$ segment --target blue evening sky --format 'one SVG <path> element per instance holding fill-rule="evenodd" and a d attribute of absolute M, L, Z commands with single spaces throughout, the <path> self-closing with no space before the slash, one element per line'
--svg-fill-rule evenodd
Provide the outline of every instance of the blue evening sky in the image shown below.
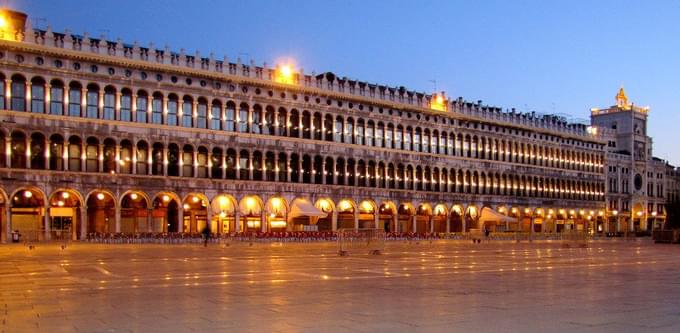
<path fill-rule="evenodd" d="M 451 96 L 506 108 L 569 115 L 574 118 L 588 119 L 590 108 L 611 106 L 619 86 L 624 85 L 629 99 L 638 105 L 650 106 L 649 134 L 654 138 L 654 154 L 680 166 L 679 124 L 680 83 L 680 1 L 371 1 L 367 0 L 323 1 L 290 1 L 128 0 L 104 1 L 2 0 L 1 4 L 29 13 L 35 25 L 44 28 L 49 22 L 56 32 L 67 28 L 79 35 L 86 31 L 95 37 L 105 33 L 109 39 L 121 38 L 127 42 L 139 41 L 143 45 L 170 46 L 174 51 L 184 47 L 191 54 L 198 48 L 203 56 L 213 51 L 218 59 L 224 56 L 271 64 L 291 59 L 308 73 L 331 71 L 341 76 L 394 86 L 402 85 L 418 91 L 433 92 L 435 79 L 437 88 Z"/>

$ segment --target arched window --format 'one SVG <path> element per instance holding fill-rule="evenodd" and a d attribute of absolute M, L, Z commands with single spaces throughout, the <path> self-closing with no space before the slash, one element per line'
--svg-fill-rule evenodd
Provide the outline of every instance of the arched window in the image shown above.
<path fill-rule="evenodd" d="M 73 81 L 69 86 L 69 100 L 68 115 L 71 116 L 80 117 L 82 114 L 81 106 L 82 100 L 82 90 L 81 92 L 82 87 L 80 83 Z"/>
<path fill-rule="evenodd" d="M 313 139 L 316 140 L 322 140 L 323 135 L 322 130 L 322 118 L 321 114 L 317 112 L 318 113 L 314 113 L 313 118 L 312 124 L 313 128 Z"/>
<path fill-rule="evenodd" d="M 62 171 L 64 167 L 63 163 L 64 149 L 64 138 L 57 134 L 55 134 L 50 137 L 49 158 L 49 169 L 56 171 Z"/>
<path fill-rule="evenodd" d="M 365 137 L 366 145 L 369 146 L 374 146 L 375 144 L 374 136 L 375 134 L 375 126 L 373 120 L 368 120 L 366 126 L 365 133 Z"/>
<path fill-rule="evenodd" d="M 80 138 L 76 136 L 72 136 L 69 140 L 68 151 L 69 171 L 81 171 L 82 169 L 81 157 L 82 153 L 82 142 Z"/>
<path fill-rule="evenodd" d="M 363 145 L 365 143 L 364 139 L 365 123 L 363 119 L 358 119 L 357 121 L 355 135 L 355 143 L 359 145 Z"/>
<path fill-rule="evenodd" d="M 241 150 L 239 156 L 239 179 L 242 180 L 248 180 L 250 179 L 249 174 L 249 172 L 251 168 L 249 156 L 249 152 L 245 150 Z"/>
<path fill-rule="evenodd" d="M 324 125 L 323 125 L 325 133 L 323 134 L 324 136 L 324 140 L 327 141 L 333 141 L 333 117 L 329 114 L 327 114 L 324 118 Z"/>
<path fill-rule="evenodd" d="M 197 121 L 196 127 L 204 129 L 207 128 L 207 100 L 204 98 L 199 98 L 198 100 L 197 109 L 196 114 L 197 112 L 197 116 L 196 123 Z"/>
<path fill-rule="evenodd" d="M 120 173 L 125 174 L 132 174 L 133 151 L 133 147 L 132 143 L 128 140 L 123 140 L 120 145 L 120 150 L 119 167 Z"/>
<path fill-rule="evenodd" d="M 223 153 L 221 148 L 213 148 L 211 159 L 211 177 L 215 179 L 219 179 L 223 178 Z"/>
<path fill-rule="evenodd" d="M 356 165 L 355 160 L 350 158 L 347 161 L 346 178 L 347 176 L 347 185 L 351 186 L 355 186 L 356 182 L 356 178 L 355 169 Z"/>
<path fill-rule="evenodd" d="M 64 85 L 61 81 L 57 80 L 53 80 L 51 83 L 50 94 L 50 114 L 57 115 L 64 115 Z"/>
<path fill-rule="evenodd" d="M 369 161 L 367 165 L 367 186 L 374 187 L 376 187 L 377 183 L 376 182 L 376 166 L 374 161 Z"/>
<path fill-rule="evenodd" d="M 405 189 L 406 184 L 405 181 L 406 181 L 405 176 L 405 169 L 403 164 L 398 164 L 397 169 L 396 176 L 397 184 L 398 189 Z"/>
<path fill-rule="evenodd" d="M 308 111 L 304 110 L 302 114 L 302 135 L 304 139 L 311 139 L 312 137 L 311 127 L 312 127 L 311 119 L 311 115 Z"/>
<path fill-rule="evenodd" d="M 167 117 L 166 121 L 167 125 L 172 126 L 177 126 L 178 124 L 178 113 L 179 107 L 178 96 L 174 94 L 170 94 L 168 97 L 167 106 Z"/>
<path fill-rule="evenodd" d="M 419 127 L 415 129 L 415 132 L 413 140 L 414 151 L 419 152 L 421 152 L 422 151 L 421 146 L 421 130 Z"/>
<path fill-rule="evenodd" d="M 17 111 L 26 111 L 26 81 L 24 77 L 20 75 L 13 75 L 11 85 L 11 109 Z"/>
<path fill-rule="evenodd" d="M 26 155 L 27 147 L 26 136 L 23 132 L 16 131 L 11 134 L 11 151 L 10 149 L 11 157 L 11 168 L 26 168 Z"/>
<path fill-rule="evenodd" d="M 299 155 L 295 154 L 291 154 L 290 159 L 290 182 L 297 183 L 300 181 L 299 175 L 300 169 L 300 164 L 299 166 L 300 160 Z"/>
<path fill-rule="evenodd" d="M 235 105 L 232 101 L 228 101 L 226 105 L 226 116 L 225 114 L 226 122 L 226 126 L 225 130 L 228 131 L 235 131 L 236 127 Z"/>
<path fill-rule="evenodd" d="M 120 103 L 120 121 L 131 121 L 132 117 L 132 94 L 131 90 L 125 88 L 121 90 Z"/>
<path fill-rule="evenodd" d="M 366 174 L 366 164 L 363 160 L 359 160 L 357 163 L 357 172 L 358 182 L 357 186 L 363 187 L 367 187 Z"/>
<path fill-rule="evenodd" d="M 334 140 L 336 142 L 342 142 L 343 126 L 343 118 L 339 116 L 338 116 L 335 121 Z"/>
<path fill-rule="evenodd" d="M 279 153 L 277 163 L 278 174 L 279 178 L 279 182 L 287 182 L 288 167 L 287 164 L 287 157 L 285 153 Z"/>
<path fill-rule="evenodd" d="M 192 145 L 184 145 L 182 152 L 182 177 L 194 177 L 194 155 L 193 157 L 194 151 Z"/>
<path fill-rule="evenodd" d="M 237 177 L 237 172 L 236 174 L 237 166 L 237 156 L 236 151 L 232 149 L 228 149 L 227 152 L 225 161 L 226 165 L 225 164 L 226 178 L 229 179 L 236 179 Z"/>
<path fill-rule="evenodd" d="M 209 177 L 208 168 L 208 151 L 206 147 L 202 146 L 198 148 L 197 159 L 197 177 L 202 178 L 207 178 Z"/>
<path fill-rule="evenodd" d="M 152 113 L 152 123 L 157 124 L 162 124 L 163 122 L 163 95 L 159 92 L 155 92 L 153 95 L 152 103 L 151 107 Z"/>
<path fill-rule="evenodd" d="M 114 120 L 115 118 L 116 91 L 114 87 L 110 86 L 106 86 L 104 92 L 104 104 L 103 115 L 104 119 L 109 120 Z"/>
<path fill-rule="evenodd" d="M 335 170 L 336 182 L 339 185 L 345 185 L 346 172 L 345 161 L 343 158 L 338 158 L 336 161 L 336 166 Z"/>
<path fill-rule="evenodd" d="M 396 188 L 396 175 L 394 165 L 395 164 L 389 163 L 387 169 L 387 176 L 386 174 L 388 188 L 392 189 Z"/>
<path fill-rule="evenodd" d="M 86 117 L 95 119 L 99 117 L 98 110 L 99 112 L 99 87 L 95 84 L 90 84 L 87 86 L 86 105 Z"/>
<path fill-rule="evenodd" d="M 322 184 L 323 182 L 323 159 L 321 156 L 317 155 L 314 157 L 313 166 L 313 182 L 316 184 Z"/>
<path fill-rule="evenodd" d="M 300 131 L 300 118 L 298 110 L 294 109 L 293 108 L 290 112 L 290 116 L 289 137 L 299 137 Z"/>
<path fill-rule="evenodd" d="M 312 183 L 312 175 L 311 177 L 312 169 L 312 161 L 310 156 L 308 155 L 303 155 L 302 160 L 302 166 L 301 170 L 303 179 L 302 178 L 303 183 L 308 183 L 306 184 Z"/>
<path fill-rule="evenodd" d="M 267 106 L 266 108 L 263 127 L 263 134 L 269 135 L 273 135 L 275 132 L 275 109 L 271 106 Z"/>
<path fill-rule="evenodd" d="M 45 82 L 41 77 L 36 77 L 32 79 L 31 92 L 31 111 L 34 113 L 45 113 L 46 108 L 45 103 Z"/>
<path fill-rule="evenodd" d="M 385 137 L 385 146 L 388 148 L 394 148 L 393 144 L 394 140 L 394 127 L 391 123 L 387 125 L 387 127 Z"/>
<path fill-rule="evenodd" d="M 42 134 L 38 133 L 33 133 L 31 136 L 30 150 L 31 158 L 30 156 L 31 164 L 31 169 L 37 169 L 43 170 L 46 168 L 45 161 L 45 138 Z M 0 166 L 4 165 L 0 161 Z M 4 135 L 1 132 L 0 135 Z"/>
<path fill-rule="evenodd" d="M 384 124 L 381 122 L 379 122 L 376 127 L 375 132 L 375 145 L 378 147 L 384 147 Z"/>
<path fill-rule="evenodd" d="M 287 115 L 287 111 L 283 108 L 279 108 L 278 113 L 278 118 L 277 131 L 276 135 L 281 136 L 285 136 L 287 135 L 287 131 L 286 131 L 288 123 Z"/>
<path fill-rule="evenodd" d="M 258 104 L 257 104 L 253 106 L 252 117 L 251 127 L 252 133 L 259 134 L 261 134 L 262 125 L 261 127 L 262 119 L 262 107 Z"/>
<path fill-rule="evenodd" d="M 189 96 L 184 96 L 182 106 L 182 126 L 185 127 L 193 127 L 193 99 Z"/>
<path fill-rule="evenodd" d="M 265 156 L 265 162 L 264 164 L 266 177 L 265 178 L 266 181 L 275 181 L 275 174 L 276 170 L 275 169 L 276 157 L 274 153 L 272 152 L 267 152 Z"/>
<path fill-rule="evenodd" d="M 248 104 L 244 103 L 241 103 L 239 109 L 239 115 L 238 119 L 239 127 L 239 132 L 244 133 L 248 133 L 249 131 L 248 122 L 249 124 L 249 108 Z"/>
<path fill-rule="evenodd" d="M 343 136 L 344 138 L 344 142 L 350 144 L 354 143 L 354 121 L 355 120 L 350 117 L 348 117 L 346 121 L 346 125 L 345 132 Z"/>
<path fill-rule="evenodd" d="M 222 125 L 222 105 L 220 101 L 218 100 L 213 100 L 211 107 L 211 115 L 210 124 L 211 122 L 210 128 L 213 130 L 221 130 L 222 128 L 221 123 Z"/>
<path fill-rule="evenodd" d="M 404 149 L 407 150 L 413 150 L 412 141 L 412 129 L 411 127 L 407 127 L 404 132 L 404 141 L 403 139 Z"/>
<path fill-rule="evenodd" d="M 404 149 L 403 144 L 403 128 L 401 125 L 397 125 L 397 127 L 395 133 L 395 139 L 394 137 L 395 143 L 395 149 Z"/>
<path fill-rule="evenodd" d="M 141 123 L 147 123 L 148 99 L 148 95 L 145 91 L 139 90 L 136 99 L 136 122 Z"/>
<path fill-rule="evenodd" d="M 152 175 L 163 175 L 163 143 L 154 143 L 152 147 L 151 158 L 151 167 Z"/>
<path fill-rule="evenodd" d="M 177 144 L 172 143 L 168 145 L 167 158 L 168 165 L 167 168 L 167 172 L 168 176 L 179 176 L 180 154 L 179 148 Z"/>
<path fill-rule="evenodd" d="M 263 165 L 263 157 L 261 152 L 256 150 L 253 154 L 252 162 L 253 176 L 253 180 L 255 180 L 259 181 L 263 180 L 263 169 L 262 171 Z"/>
<path fill-rule="evenodd" d="M 94 137 L 89 137 L 86 142 L 86 147 L 85 151 L 86 159 L 86 172 L 98 172 L 99 170 L 98 166 L 99 158 L 98 159 L 99 153 L 99 141 Z"/>
<path fill-rule="evenodd" d="M 149 160 L 148 144 L 144 141 L 140 141 L 137 143 L 136 156 L 136 174 L 143 175 L 148 174 L 148 158 Z"/>
<path fill-rule="evenodd" d="M 108 138 L 104 140 L 103 161 L 103 172 L 107 173 L 111 173 L 115 172 L 116 168 L 116 142 L 112 139 Z"/>
<path fill-rule="evenodd" d="M 324 172 L 323 171 L 326 181 L 325 179 L 326 184 L 330 185 L 334 184 L 333 180 L 334 172 L 334 163 L 332 158 L 330 157 L 326 157 L 325 161 Z"/>

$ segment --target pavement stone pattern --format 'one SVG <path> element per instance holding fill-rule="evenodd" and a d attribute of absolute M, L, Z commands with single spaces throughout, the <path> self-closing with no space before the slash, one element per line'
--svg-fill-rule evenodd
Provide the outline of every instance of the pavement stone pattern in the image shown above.
<path fill-rule="evenodd" d="M 59 245 L 38 244 L 33 251 L 22 245 L 0 245 L 0 332 L 383 332 L 680 332 L 680 245 L 655 244 L 648 240 L 626 241 L 592 241 L 587 248 L 565 246 L 560 242 L 492 242 L 479 244 L 463 241 L 388 242 L 382 255 L 371 256 L 357 251 L 345 257 L 338 256 L 336 243 L 238 243 L 227 246 L 213 244 L 205 248 L 201 245 L 110 245 L 74 243 L 62 250 Z"/>

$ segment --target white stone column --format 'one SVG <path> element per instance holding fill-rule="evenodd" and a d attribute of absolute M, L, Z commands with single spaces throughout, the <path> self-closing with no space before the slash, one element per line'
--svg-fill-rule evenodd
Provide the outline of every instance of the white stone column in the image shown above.
<path fill-rule="evenodd" d="M 50 213 L 49 204 L 50 203 L 46 202 L 46 206 L 44 208 L 43 224 L 44 232 L 44 236 L 46 240 L 51 238 L 50 237 L 50 232 L 51 228 L 50 223 Z"/>
<path fill-rule="evenodd" d="M 397 215 L 396 211 L 392 216 L 392 222 L 394 226 L 393 232 L 400 232 L 399 227 L 398 213 Z"/>
<path fill-rule="evenodd" d="M 241 232 L 240 219 L 240 210 L 237 204 L 235 211 L 234 220 L 235 220 L 234 224 L 235 228 L 234 232 Z"/>
<path fill-rule="evenodd" d="M 4 223 L 6 223 L 4 227 L 5 231 L 3 234 L 3 241 L 7 243 L 11 242 L 10 237 L 9 239 L 12 230 L 11 229 L 12 225 L 11 224 L 11 208 L 9 202 L 5 202 L 4 207 L 5 219 Z"/>
<path fill-rule="evenodd" d="M 412 230 L 415 234 L 417 231 L 417 215 L 414 214 L 412 217 Z"/>
<path fill-rule="evenodd" d="M 357 230 L 359 229 L 359 213 L 355 210 L 353 214 L 354 220 L 354 229 Z"/>
<path fill-rule="evenodd" d="M 379 226 L 380 223 L 379 215 L 380 217 L 380 215 L 378 210 L 376 209 L 374 212 L 374 228 L 379 229 L 384 229 Z"/>
<path fill-rule="evenodd" d="M 26 112 L 32 112 L 32 105 L 31 101 L 32 97 L 32 83 L 30 80 L 26 80 L 25 83 L 25 103 L 26 107 L 25 108 Z"/>
<path fill-rule="evenodd" d="M 177 231 L 178 233 L 182 233 L 184 232 L 183 227 L 184 229 L 184 212 L 183 203 L 181 202 L 179 202 L 178 207 L 178 219 L 177 223 L 178 223 L 177 227 Z"/>

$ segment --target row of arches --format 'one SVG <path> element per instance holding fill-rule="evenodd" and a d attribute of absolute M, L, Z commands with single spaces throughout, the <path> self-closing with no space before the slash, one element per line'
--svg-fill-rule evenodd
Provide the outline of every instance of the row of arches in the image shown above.
<path fill-rule="evenodd" d="M 582 200 L 600 200 L 604 194 L 603 184 L 599 182 L 500 172 L 448 168 L 444 165 L 435 166 L 341 157 L 217 147 L 197 146 L 186 144 L 123 140 L 108 138 L 89 137 L 84 140 L 75 134 L 67 138 L 55 133 L 47 137 L 38 131 L 28 135 L 15 129 L 9 136 L 9 157 L 0 152 L 0 166 L 45 170 L 205 178 L 354 186 L 418 191 L 556 198 Z M 0 146 L 4 146 L 5 136 L 0 135 Z"/>
<path fill-rule="evenodd" d="M 102 87 L 95 83 L 83 84 L 77 81 L 66 83 L 59 79 L 46 80 L 38 76 L 28 80 L 20 73 L 7 78 L 0 72 L 0 109 L 103 119 L 238 132 L 292 137 L 435 154 L 593 172 L 600 172 L 603 167 L 603 154 L 572 149 L 563 149 L 515 140 L 459 133 L 438 128 L 433 129 L 392 123 L 388 121 L 348 117 L 327 112 L 314 112 L 270 105 L 252 104 L 231 100 L 153 91 L 108 85 Z"/>
<path fill-rule="evenodd" d="M 597 230 L 596 221 L 602 222 L 603 212 L 580 208 L 488 206 L 469 204 L 455 204 L 440 202 L 397 202 L 386 200 L 296 196 L 279 194 L 266 197 L 253 194 L 236 194 L 222 193 L 209 196 L 203 193 L 191 192 L 182 195 L 169 191 L 148 192 L 137 190 L 128 190 L 119 195 L 107 189 L 97 189 L 82 191 L 72 188 L 59 188 L 47 193 L 37 187 L 21 187 L 9 193 L 0 188 L 0 206 L 2 222 L 2 233 L 6 235 L 11 229 L 26 233 L 37 230 L 69 230 L 75 239 L 82 239 L 89 233 L 196 233 L 207 226 L 215 233 L 289 231 L 334 231 L 340 228 L 381 228 L 393 232 L 465 232 L 486 227 L 504 230 L 547 232 L 559 232 L 572 229 L 584 230 L 590 228 Z M 480 219 L 484 209 L 493 209 L 516 220 L 503 223 Z M 314 216 L 296 215 L 295 205 L 313 206 L 319 212 Z"/>

